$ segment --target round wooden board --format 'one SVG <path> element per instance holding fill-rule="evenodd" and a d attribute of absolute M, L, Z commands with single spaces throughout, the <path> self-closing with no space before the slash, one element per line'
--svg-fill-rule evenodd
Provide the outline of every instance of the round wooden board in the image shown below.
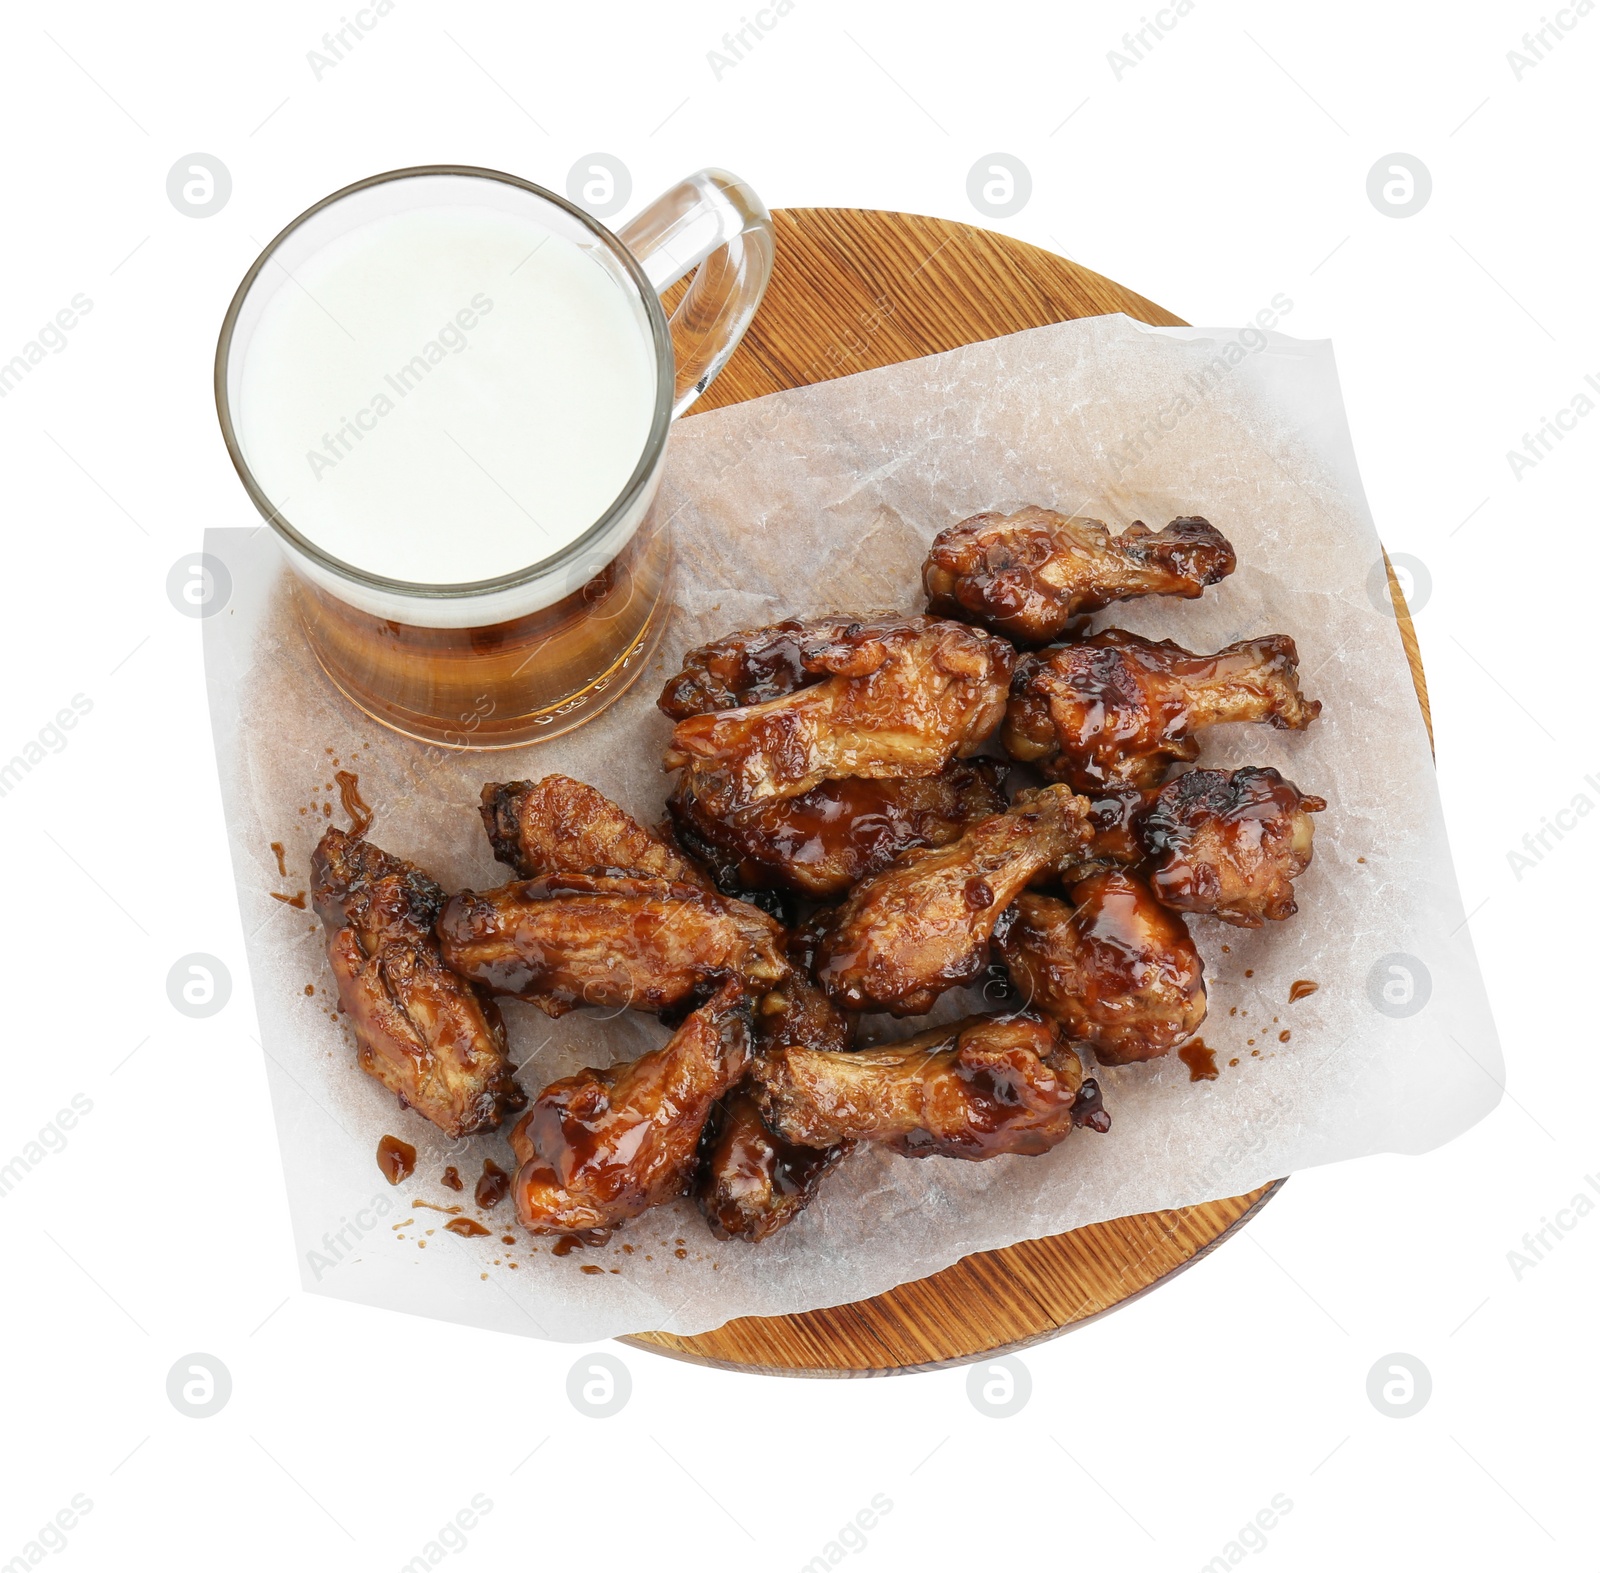
<path fill-rule="evenodd" d="M 1152 324 L 1182 326 L 1180 318 L 1110 280 L 1035 247 L 972 226 L 901 213 L 845 209 L 776 210 L 776 262 L 769 290 L 749 332 L 695 413 L 1035 327 L 1118 311 Z M 1248 1194 L 1189 1207 L 1127 1217 L 971 1256 L 933 1275 L 861 1302 L 781 1317 L 745 1317 L 700 1335 L 642 1334 L 620 1341 L 697 1363 L 766 1374 L 839 1377 L 887 1375 L 971 1362 L 1048 1339 L 1126 1304 L 1205 1255 L 1246 1222 L 1286 1182 L 1280 1179 Z M 1414 633 L 1391 573 L 1396 609 L 1425 717 L 1428 705 Z"/>

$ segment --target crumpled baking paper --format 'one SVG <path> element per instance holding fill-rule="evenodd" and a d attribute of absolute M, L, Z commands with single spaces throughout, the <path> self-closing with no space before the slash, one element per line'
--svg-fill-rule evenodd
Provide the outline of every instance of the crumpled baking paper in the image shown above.
<path fill-rule="evenodd" d="M 205 545 L 231 572 L 232 600 L 204 626 L 211 713 L 244 930 L 305 1287 L 340 1298 L 547 1339 L 585 1341 L 650 1329 L 691 1335 L 741 1315 L 791 1313 L 873 1295 L 972 1253 L 1118 1216 L 1238 1194 L 1297 1169 L 1383 1151 L 1420 1153 L 1460 1134 L 1498 1102 L 1502 1063 L 1451 864 L 1426 733 L 1383 582 L 1380 542 L 1364 500 L 1329 345 L 1254 330 L 1156 329 L 1106 316 L 1034 330 L 685 419 L 673 431 L 659 506 L 672 518 L 678 550 L 673 613 L 654 664 L 618 703 L 575 733 L 509 753 L 443 754 L 390 733 L 355 711 L 324 680 L 290 615 L 276 542 L 264 527 L 210 530 Z M 1305 734 L 1239 725 L 1203 733 L 1203 766 L 1272 765 L 1331 805 L 1316 821 L 1316 861 L 1298 883 L 1299 915 L 1256 932 L 1191 919 L 1206 965 L 1217 1079 L 1195 1083 L 1176 1055 L 1151 1065 L 1096 1069 L 1114 1125 L 1107 1136 L 1081 1129 L 1049 1156 L 970 1163 L 857 1152 L 794 1225 L 759 1246 L 713 1240 L 689 1201 L 657 1208 L 599 1247 L 561 1255 L 522 1234 L 509 1201 L 483 1214 L 470 1194 L 485 1156 L 513 1169 L 503 1135 L 453 1144 L 357 1069 L 313 915 L 276 898 L 308 890 L 308 858 L 331 813 L 342 825 L 332 763 L 358 771 L 378 844 L 423 865 L 449 889 L 503 884 L 475 812 L 482 782 L 565 773 L 595 784 L 647 824 L 658 822 L 669 783 L 658 764 L 671 727 L 653 701 L 686 648 L 736 629 L 832 610 L 921 609 L 919 565 L 935 532 L 975 512 L 1035 503 L 1123 525 L 1200 513 L 1235 543 L 1239 569 L 1197 602 L 1151 598 L 1098 613 L 1096 627 L 1116 625 L 1206 651 L 1245 637 L 1286 631 L 1298 641 L 1304 686 L 1325 708 Z M 529 1095 L 578 1067 L 634 1057 L 667 1036 L 648 1016 L 578 1012 L 557 1021 L 508 1001 L 513 1053 Z M 417 1146 L 415 1176 L 391 1189 L 374 1159 L 385 1132 Z M 463 1239 L 443 1228 L 451 1205 L 491 1225 L 489 1236 Z M 918 1024 L 869 1019 L 876 1038 L 910 1034 Z M 438 1183 L 447 1163 L 467 1182 L 460 1196 Z M 940 1020 L 982 1003 L 946 996 Z M 1316 993 L 1290 1004 L 1295 980 L 1315 981 Z"/>

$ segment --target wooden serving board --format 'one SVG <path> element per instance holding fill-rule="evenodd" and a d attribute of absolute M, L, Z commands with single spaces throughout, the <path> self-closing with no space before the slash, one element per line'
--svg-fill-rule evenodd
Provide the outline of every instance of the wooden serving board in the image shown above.
<path fill-rule="evenodd" d="M 1065 259 L 1001 235 L 958 223 L 901 213 L 845 209 L 780 209 L 772 214 L 778 243 L 772 281 L 754 324 L 695 412 L 916 358 L 1025 329 L 1118 311 L 1153 325 L 1182 325 L 1181 319 L 1122 286 Z M 1248 1194 L 1195 1206 L 1127 1217 L 965 1258 L 944 1270 L 862 1302 L 780 1317 L 745 1317 L 700 1335 L 641 1334 L 620 1341 L 694 1362 L 766 1374 L 839 1377 L 885 1375 L 977 1361 L 1053 1337 L 1131 1301 L 1205 1255 L 1246 1222 L 1286 1182 L 1280 1179 Z M 1425 719 L 1428 702 L 1414 633 L 1392 573 L 1391 590 Z"/>

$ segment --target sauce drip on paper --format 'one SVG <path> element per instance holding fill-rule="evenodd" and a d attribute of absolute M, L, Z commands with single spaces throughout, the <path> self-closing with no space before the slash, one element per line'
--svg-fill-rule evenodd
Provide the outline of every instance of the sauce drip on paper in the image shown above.
<path fill-rule="evenodd" d="M 372 809 L 360 798 L 358 787 L 358 776 L 352 772 L 342 770 L 335 772 L 334 778 L 338 785 L 342 806 L 351 823 L 351 835 L 363 837 L 373 821 Z"/>
<path fill-rule="evenodd" d="M 380 1140 L 377 1150 L 378 1164 L 390 1186 L 397 1185 L 410 1176 L 415 1167 L 416 1149 L 411 1145 L 391 1135 L 385 1135 Z"/>
<path fill-rule="evenodd" d="M 1218 1075 L 1214 1051 L 1201 1040 L 1197 1038 L 1178 1050 L 1178 1058 L 1188 1067 L 1191 1081 L 1198 1081 L 1216 1079 Z"/>

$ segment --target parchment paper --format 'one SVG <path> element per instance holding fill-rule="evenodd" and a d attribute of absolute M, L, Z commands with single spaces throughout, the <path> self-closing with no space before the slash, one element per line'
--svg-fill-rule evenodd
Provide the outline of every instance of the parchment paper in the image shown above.
<path fill-rule="evenodd" d="M 1370 592 L 1382 554 L 1361 488 L 1329 345 L 1247 330 L 1155 330 L 1111 316 L 1044 328 L 690 418 L 674 429 L 662 496 L 679 544 L 673 615 L 654 666 L 604 715 L 571 735 L 511 753 L 448 755 L 406 742 L 357 714 L 327 685 L 288 614 L 276 544 L 266 528 L 211 530 L 205 546 L 231 570 L 232 600 L 205 624 L 208 683 L 227 822 L 303 1280 L 312 1291 L 434 1317 L 560 1340 L 591 1340 L 639 1330 L 704 1331 L 738 1315 L 783 1313 L 850 1301 L 933 1272 L 967 1254 L 1105 1219 L 1236 1194 L 1297 1169 L 1381 1151 L 1420 1153 L 1466 1130 L 1499 1100 L 1501 1059 L 1451 866 L 1426 735 L 1392 615 Z M 608 1246 L 558 1256 L 522 1234 L 506 1201 L 486 1238 L 458 1239 L 420 1201 L 466 1207 L 484 1156 L 513 1167 L 502 1137 L 451 1144 L 357 1069 L 313 917 L 272 897 L 306 890 L 309 853 L 338 804 L 332 759 L 358 771 L 379 844 L 424 865 L 448 888 L 503 884 L 475 813 L 481 783 L 563 772 L 596 784 L 646 823 L 657 823 L 669 783 L 658 765 L 670 728 L 653 699 L 687 647 L 732 630 L 829 610 L 920 609 L 919 564 L 935 532 L 973 512 L 1036 502 L 1122 524 L 1204 514 L 1235 543 L 1239 570 L 1198 602 L 1153 599 L 1111 608 L 1095 619 L 1206 651 L 1240 638 L 1285 631 L 1298 640 L 1305 690 L 1325 703 L 1321 720 L 1303 735 L 1239 726 L 1204 733 L 1202 765 L 1270 764 L 1332 804 L 1317 820 L 1315 864 L 1298 882 L 1299 916 L 1254 932 L 1191 919 L 1206 965 L 1217 1080 L 1193 1083 L 1180 1060 L 1097 1071 L 1114 1124 L 1105 1137 L 1081 1130 L 1049 1156 L 972 1163 L 857 1153 L 795 1224 L 761 1246 L 713 1241 L 690 1202 L 663 1207 L 623 1228 Z M 634 1057 L 667 1036 L 651 1018 L 578 1012 L 556 1022 L 512 1001 L 505 1014 L 528 1093 L 584 1065 Z M 386 1131 L 418 1147 L 414 1178 L 391 1190 L 374 1159 Z M 468 1182 L 459 1197 L 438 1183 L 447 1162 Z M 917 1030 L 872 1017 L 881 1038 Z M 280 877 L 270 842 L 286 846 L 288 878 Z M 946 996 L 941 1020 L 974 1005 Z M 1295 979 L 1320 987 L 1291 1005 Z"/>

